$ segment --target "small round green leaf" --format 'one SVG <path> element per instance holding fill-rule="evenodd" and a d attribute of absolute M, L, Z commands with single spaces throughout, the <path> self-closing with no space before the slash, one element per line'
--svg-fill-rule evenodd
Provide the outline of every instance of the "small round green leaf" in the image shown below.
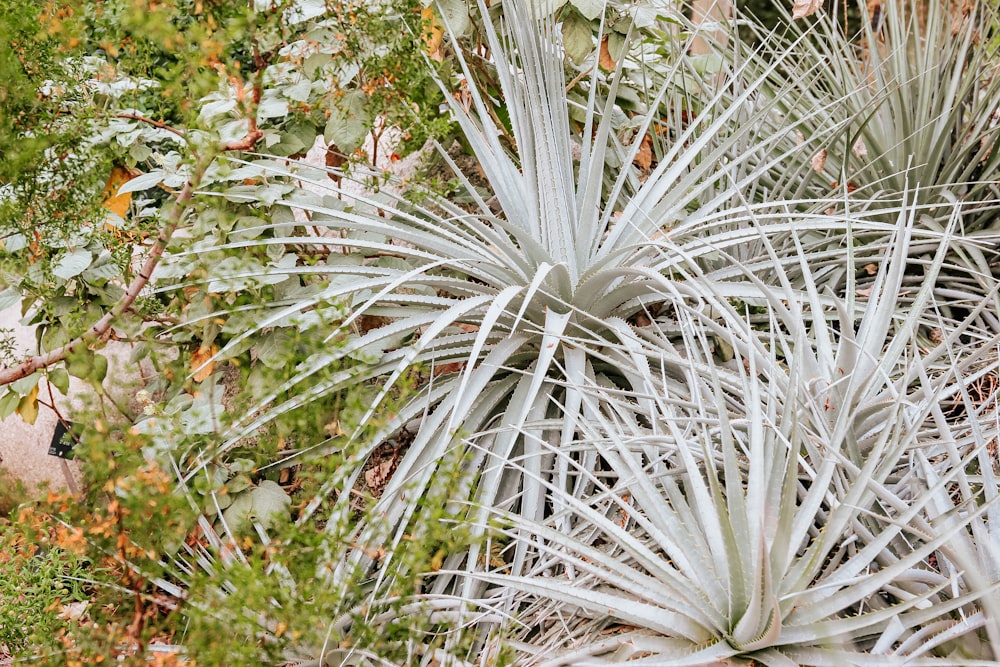
<path fill-rule="evenodd" d="M 271 528 L 280 520 L 288 518 L 291 500 L 285 491 L 275 481 L 265 480 L 249 494 L 252 498 L 252 519 L 260 524 L 265 529 Z"/>
<path fill-rule="evenodd" d="M 63 394 L 67 394 L 69 390 L 70 378 L 68 373 L 65 368 L 56 368 L 48 372 L 48 380 L 53 385 Z"/>
<path fill-rule="evenodd" d="M 566 11 L 566 16 L 562 24 L 563 45 L 567 55 L 577 64 L 581 63 L 594 51 L 595 45 L 591 23 L 579 11 Z"/>
<path fill-rule="evenodd" d="M 17 407 L 21 397 L 15 392 L 8 390 L 0 399 L 0 420 L 5 419 L 11 415 Z"/>

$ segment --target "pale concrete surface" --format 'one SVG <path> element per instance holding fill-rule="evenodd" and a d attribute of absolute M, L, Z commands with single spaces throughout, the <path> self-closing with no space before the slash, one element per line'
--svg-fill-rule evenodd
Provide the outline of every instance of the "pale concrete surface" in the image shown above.
<path fill-rule="evenodd" d="M 724 24 L 732 17 L 732 5 L 731 0 L 695 0 L 692 6 L 692 22 L 697 26 L 703 23 Z M 697 37 L 693 42 L 690 50 L 692 54 L 697 55 L 710 54 L 713 49 L 704 38 Z M 714 40 L 724 45 L 727 40 L 727 34 L 725 30 L 716 30 L 711 33 Z"/>
<path fill-rule="evenodd" d="M 62 459 L 47 454 L 56 427 L 57 417 L 51 409 L 40 406 L 38 417 L 34 425 L 27 425 L 16 413 L 0 422 L 0 466 L 11 473 L 12 477 L 23 482 L 29 492 L 36 492 L 40 485 L 47 485 L 53 489 L 72 488 L 79 482 L 79 468 L 72 460 L 66 465 Z M 36 351 L 34 328 L 20 326 L 20 305 L 0 311 L 0 328 L 13 330 L 18 354 L 29 354 Z M 56 392 L 56 404 L 62 412 L 69 409 L 69 401 Z M 72 383 L 70 393 L 86 391 L 87 387 L 81 383 Z M 49 403 L 48 391 L 43 387 L 38 394 L 43 402 Z"/>
<path fill-rule="evenodd" d="M 57 418 L 53 412 L 43 407 L 34 425 L 27 425 L 19 416 L 14 415 L 0 422 L 0 465 L 10 473 L 12 477 L 21 481 L 29 492 L 33 493 L 46 486 L 54 490 L 72 486 L 78 483 L 78 469 L 75 462 L 70 461 L 67 466 L 57 457 L 49 456 L 47 452 L 55 429 Z"/>

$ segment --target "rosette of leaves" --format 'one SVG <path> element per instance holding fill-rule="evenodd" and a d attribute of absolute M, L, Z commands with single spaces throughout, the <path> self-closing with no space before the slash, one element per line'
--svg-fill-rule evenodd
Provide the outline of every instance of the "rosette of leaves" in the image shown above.
<path fill-rule="evenodd" d="M 1000 126 L 1000 80 L 991 75 L 997 58 L 997 17 L 995 4 L 979 3 L 953 7 L 943 3 L 912 5 L 883 2 L 858 3 L 861 19 L 841 27 L 841 16 L 823 11 L 793 22 L 784 8 L 785 39 L 765 36 L 757 29 L 765 50 L 795 39 L 799 52 L 783 66 L 791 78 L 802 82 L 803 94 L 811 96 L 817 104 L 829 108 L 833 121 L 850 120 L 841 136 L 817 146 L 815 167 L 819 175 L 803 193 L 821 194 L 831 191 L 857 192 L 862 200 L 882 194 L 893 196 L 920 185 L 922 202 L 984 201 L 994 199 L 1000 155 L 994 150 Z M 963 220 L 966 233 L 990 229 L 992 225 L 993 208 L 978 211 L 973 205 Z M 799 128 L 806 137 L 827 121 L 818 117 Z M 800 118 L 804 107 L 792 103 L 784 113 L 790 118 Z"/>
<path fill-rule="evenodd" d="M 501 32 L 485 27 L 509 117 L 512 145 L 471 73 L 464 70 L 469 107 L 449 96 L 452 111 L 485 174 L 491 192 L 480 194 L 464 177 L 472 204 L 465 207 L 434 197 L 410 206 L 387 193 L 361 194 L 343 189 L 329 179 L 296 172 L 303 182 L 330 193 L 322 198 L 283 198 L 276 203 L 303 210 L 325 234 L 239 241 L 224 249 L 305 243 L 333 249 L 321 264 L 295 269 L 327 280 L 325 289 L 268 315 L 230 344 L 233 351 L 283 320 L 329 300 L 344 303 L 351 311 L 329 340 L 338 346 L 304 360 L 291 378 L 263 397 L 218 445 L 202 449 L 198 462 L 216 459 L 280 415 L 362 383 L 379 388 L 354 431 L 302 446 L 297 455 L 304 458 L 351 450 L 347 475 L 320 487 L 298 521 L 324 520 L 334 493 L 332 516 L 346 512 L 367 460 L 378 448 L 395 447 L 405 452 L 374 508 L 378 522 L 361 521 L 350 567 L 369 561 L 375 545 L 391 555 L 424 507 L 420 499 L 437 473 L 437 462 L 458 451 L 466 463 L 453 488 L 455 501 L 471 499 L 477 509 L 450 508 L 454 518 L 468 521 L 483 535 L 492 509 L 511 510 L 531 520 L 542 520 L 561 507 L 548 490 L 551 484 L 577 496 L 589 489 L 567 463 L 550 456 L 551 446 L 573 453 L 574 465 L 588 469 L 598 463 L 597 453 L 579 446 L 585 393 L 598 386 L 612 395 L 638 391 L 632 368 L 669 366 L 667 349 L 643 343 L 635 330 L 697 294 L 691 282 L 710 284 L 720 297 L 767 302 L 760 284 L 747 280 L 732 255 L 760 269 L 774 260 L 752 221 L 793 248 L 795 226 L 819 223 L 793 219 L 772 204 L 748 205 L 742 197 L 769 168 L 808 156 L 809 144 L 782 149 L 787 137 L 761 133 L 778 111 L 773 98 L 757 96 L 763 81 L 778 89 L 780 59 L 765 76 L 747 81 L 741 69 L 705 75 L 691 91 L 703 112 L 691 119 L 688 105 L 669 103 L 677 93 L 676 74 L 694 77 L 698 72 L 682 62 L 661 81 L 636 129 L 639 137 L 666 128 L 653 144 L 663 147 L 645 175 L 633 164 L 643 142 L 624 146 L 613 132 L 617 79 L 605 90 L 596 77 L 589 91 L 582 133 L 571 131 L 562 50 L 550 18 L 539 21 L 527 3 L 505 2 Z M 362 429 L 382 414 L 396 384 L 420 372 L 417 395 L 388 416 L 388 424 L 361 439 Z M 476 569 L 488 558 L 475 540 L 471 548 L 448 555 L 445 567 Z M 525 573 L 536 556 L 528 541 L 518 541 L 509 556 L 512 572 Z M 478 582 L 439 576 L 432 590 L 471 596 Z M 293 172 L 265 159 L 241 164 L 265 174 L 292 176 Z M 316 374 L 350 356 L 365 362 L 316 382 Z M 719 356 L 732 357 L 722 332 L 714 332 Z M 840 219 L 833 225 L 843 234 L 851 225 Z M 201 474 L 197 465 L 185 477 Z"/>
<path fill-rule="evenodd" d="M 933 284 L 950 249 L 951 238 L 941 238 L 926 280 L 902 310 L 895 303 L 916 260 L 909 258 L 916 224 L 904 215 L 869 294 L 861 296 L 851 280 L 842 296 L 826 301 L 816 289 L 825 261 L 803 270 L 810 298 L 803 301 L 791 286 L 801 278 L 786 275 L 786 286 L 769 289 L 766 328 L 751 323 L 747 307 L 736 308 L 699 280 L 689 284 L 717 315 L 686 305 L 675 309 L 679 340 L 651 327 L 644 337 L 674 359 L 660 367 L 628 365 L 636 392 L 610 397 L 598 384 L 585 391 L 574 450 L 543 444 L 551 459 L 588 483 L 589 494 L 577 495 L 549 480 L 547 486 L 555 512 L 544 521 L 533 521 L 514 511 L 498 512 L 508 544 L 526 540 L 542 554 L 527 573 L 513 574 L 503 561 L 481 579 L 497 586 L 486 607 L 516 598 L 519 624 L 513 626 L 519 664 L 780 665 L 997 664 L 1000 635 L 994 594 L 1000 555 L 988 524 L 996 502 L 996 393 L 979 391 L 983 376 L 997 373 L 994 346 L 999 332 L 972 313 L 960 323 L 939 318 Z M 720 364 L 708 332 L 722 329 L 734 350 L 734 364 Z M 947 332 L 930 345 L 918 332 L 927 320 Z M 574 455 L 589 450 L 599 466 L 580 466 Z M 815 258 L 801 254 L 803 267 Z"/>

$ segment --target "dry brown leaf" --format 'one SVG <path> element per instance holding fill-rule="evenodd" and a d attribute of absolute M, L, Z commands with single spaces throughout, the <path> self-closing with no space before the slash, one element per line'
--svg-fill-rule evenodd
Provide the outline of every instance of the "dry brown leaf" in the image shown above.
<path fill-rule="evenodd" d="M 443 61 L 443 54 L 441 50 L 441 45 L 444 32 L 444 27 L 435 15 L 432 6 L 428 6 L 421 10 L 421 18 L 425 26 L 423 34 L 425 50 L 432 60 L 439 62 Z"/>
<path fill-rule="evenodd" d="M 858 187 L 853 181 L 848 181 L 845 186 L 847 193 L 852 193 L 858 189 Z M 840 185 L 839 181 L 834 180 L 831 184 L 831 189 L 837 189 Z"/>
<path fill-rule="evenodd" d="M 324 429 L 330 437 L 337 437 L 345 435 L 345 432 L 341 428 L 339 420 L 335 419 L 324 426 Z"/>
<path fill-rule="evenodd" d="M 867 7 L 869 17 L 872 31 L 876 33 L 880 31 L 883 16 L 881 0 L 868 0 Z"/>
<path fill-rule="evenodd" d="M 465 362 L 449 362 L 451 363 L 437 364 L 434 367 L 433 374 L 435 377 L 446 374 L 458 372 L 465 368 Z"/>
<path fill-rule="evenodd" d="M 870 297 L 874 289 L 875 285 L 873 284 L 868 287 L 863 289 L 856 290 L 856 295 L 862 297 Z"/>
<path fill-rule="evenodd" d="M 866 265 L 865 264 L 864 269 L 869 276 L 875 276 L 878 272 L 878 267 L 875 263 L 870 263 Z"/>
<path fill-rule="evenodd" d="M 801 145 L 805 142 L 805 138 L 803 133 L 799 130 L 795 130 L 796 145 Z"/>
<path fill-rule="evenodd" d="M 860 159 L 865 159 L 868 155 L 868 151 L 863 139 L 859 137 L 853 146 L 852 151 L 855 156 Z"/>
<path fill-rule="evenodd" d="M 944 334 L 943 329 L 939 327 L 935 327 L 930 330 L 929 337 L 930 341 L 935 344 L 939 345 L 944 342 L 945 337 Z"/>
<path fill-rule="evenodd" d="M 616 67 L 616 62 L 612 57 L 609 50 L 609 40 L 608 36 L 604 36 L 602 39 L 599 52 L 599 63 L 600 67 L 608 71 L 613 71 Z"/>
<path fill-rule="evenodd" d="M 199 347 L 192 355 L 190 365 L 191 372 L 194 372 L 193 380 L 199 383 L 208 378 L 214 370 L 214 361 L 211 360 L 218 351 L 218 347 L 214 345 L 210 347 Z"/>
<path fill-rule="evenodd" d="M 793 6 L 792 17 L 794 19 L 804 18 L 810 16 L 818 11 L 822 6 L 824 0 L 794 0 Z"/>
<path fill-rule="evenodd" d="M 390 318 L 374 315 L 363 315 L 357 319 L 359 332 L 363 334 L 386 325 L 391 322 Z"/>
<path fill-rule="evenodd" d="M 326 166 L 333 170 L 337 170 L 347 163 L 348 159 L 334 142 L 328 146 L 325 160 Z M 337 171 L 331 171 L 327 173 L 329 178 L 339 184 L 342 179 L 341 173 Z"/>
<path fill-rule="evenodd" d="M 131 203 L 132 193 L 118 194 L 118 190 L 127 182 L 136 177 L 140 172 L 121 166 L 115 165 L 112 170 L 107 181 L 102 194 L 103 200 L 102 206 L 121 218 L 125 217 Z"/>
<path fill-rule="evenodd" d="M 645 135 L 642 139 L 639 149 L 633 161 L 641 170 L 647 170 L 652 166 L 653 152 L 652 153 L 653 142 L 651 136 Z"/>
<path fill-rule="evenodd" d="M 811 161 L 812 168 L 818 173 L 823 171 L 828 154 L 826 149 L 823 149 L 814 155 Z"/>
<path fill-rule="evenodd" d="M 381 491 L 381 487 L 387 479 L 394 461 L 390 458 L 383 461 L 377 465 L 370 468 L 364 472 L 366 485 L 371 489 Z"/>

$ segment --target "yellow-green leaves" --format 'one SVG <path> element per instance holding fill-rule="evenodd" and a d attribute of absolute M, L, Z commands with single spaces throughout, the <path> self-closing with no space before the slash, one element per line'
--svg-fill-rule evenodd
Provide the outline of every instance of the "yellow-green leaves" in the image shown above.
<path fill-rule="evenodd" d="M 0 399 L 0 419 L 4 419 L 16 412 L 27 424 L 34 424 L 37 419 L 39 411 L 38 398 L 38 385 L 41 375 L 37 372 L 27 377 L 12 383 L 7 391 Z"/>
<path fill-rule="evenodd" d="M 33 425 L 37 419 L 39 411 L 37 398 L 38 392 L 38 387 L 36 384 L 27 395 L 22 397 L 18 403 L 16 411 L 27 424 Z"/>

